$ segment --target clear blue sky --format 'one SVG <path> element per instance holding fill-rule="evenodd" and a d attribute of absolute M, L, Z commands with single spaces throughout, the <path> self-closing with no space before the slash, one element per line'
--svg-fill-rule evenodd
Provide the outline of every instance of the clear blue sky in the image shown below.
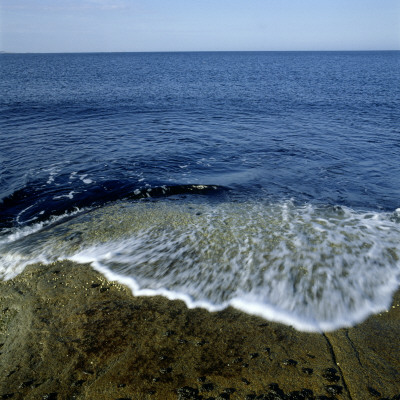
<path fill-rule="evenodd" d="M 400 50 L 400 0 L 0 0 L 0 50 L 14 52 L 67 52 L 112 51 L 196 51 L 245 50 Z"/>

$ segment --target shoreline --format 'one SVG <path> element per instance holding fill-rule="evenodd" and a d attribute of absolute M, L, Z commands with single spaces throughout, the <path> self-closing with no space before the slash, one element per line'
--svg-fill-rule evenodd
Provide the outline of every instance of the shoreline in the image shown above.
<path fill-rule="evenodd" d="M 386 312 L 372 316 L 357 326 L 326 333 L 310 333 L 300 332 L 291 327 L 252 316 L 231 308 L 216 312 L 209 312 L 201 308 L 189 309 L 181 300 L 169 300 L 160 296 L 150 297 L 135 297 L 128 288 L 116 282 L 111 282 L 90 266 L 66 261 L 61 261 L 48 265 L 35 265 L 27 267 L 22 273 L 10 281 L 0 281 L 0 399 L 228 399 L 297 399 L 337 398 L 341 399 L 400 398 L 400 292 L 395 293 L 391 309 Z"/>

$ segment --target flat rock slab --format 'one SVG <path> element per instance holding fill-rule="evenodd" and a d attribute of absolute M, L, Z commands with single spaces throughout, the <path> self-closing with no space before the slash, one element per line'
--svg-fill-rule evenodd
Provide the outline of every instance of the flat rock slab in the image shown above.
<path fill-rule="evenodd" d="M 202 309 L 188 309 L 182 301 L 171 301 L 161 297 L 134 297 L 129 289 L 115 282 L 110 282 L 89 266 L 63 261 L 48 265 L 31 266 L 13 280 L 0 283 L 0 399 L 108 399 L 220 399 L 392 399 L 400 399 L 400 296 L 397 292 L 391 309 L 355 327 L 324 334 L 299 332 L 290 327 L 245 314 L 232 308 L 214 314 Z"/>

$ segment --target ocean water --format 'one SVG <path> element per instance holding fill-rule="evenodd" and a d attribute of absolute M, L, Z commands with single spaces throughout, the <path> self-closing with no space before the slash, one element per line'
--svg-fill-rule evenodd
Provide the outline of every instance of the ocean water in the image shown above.
<path fill-rule="evenodd" d="M 230 306 L 307 331 L 330 330 L 353 325 L 388 307 L 400 281 L 400 52 L 218 52 L 206 53 L 19 54 L 0 54 L 0 279 L 11 279 L 32 262 L 50 262 L 60 259 L 88 262 L 108 277 L 125 283 L 138 295 L 162 295 L 183 300 L 191 307 L 205 307 L 211 311 Z"/>

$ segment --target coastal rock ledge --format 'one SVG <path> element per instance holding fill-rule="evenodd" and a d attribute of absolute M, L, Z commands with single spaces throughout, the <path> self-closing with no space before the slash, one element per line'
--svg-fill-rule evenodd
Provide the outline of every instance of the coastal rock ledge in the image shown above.
<path fill-rule="evenodd" d="M 151 399 L 268 399 L 400 399 L 400 297 L 398 292 L 389 311 L 372 317 L 356 327 L 323 334 L 298 332 L 291 327 L 250 316 L 231 308 L 215 313 L 200 309 L 188 309 L 182 301 L 171 301 L 161 297 L 134 297 L 129 289 L 115 282 L 110 282 L 89 266 L 64 261 L 46 265 L 35 265 L 28 268 L 14 279 L 0 283 L 0 399 L 45 399 L 49 400 L 90 399 L 132 400 Z"/>

